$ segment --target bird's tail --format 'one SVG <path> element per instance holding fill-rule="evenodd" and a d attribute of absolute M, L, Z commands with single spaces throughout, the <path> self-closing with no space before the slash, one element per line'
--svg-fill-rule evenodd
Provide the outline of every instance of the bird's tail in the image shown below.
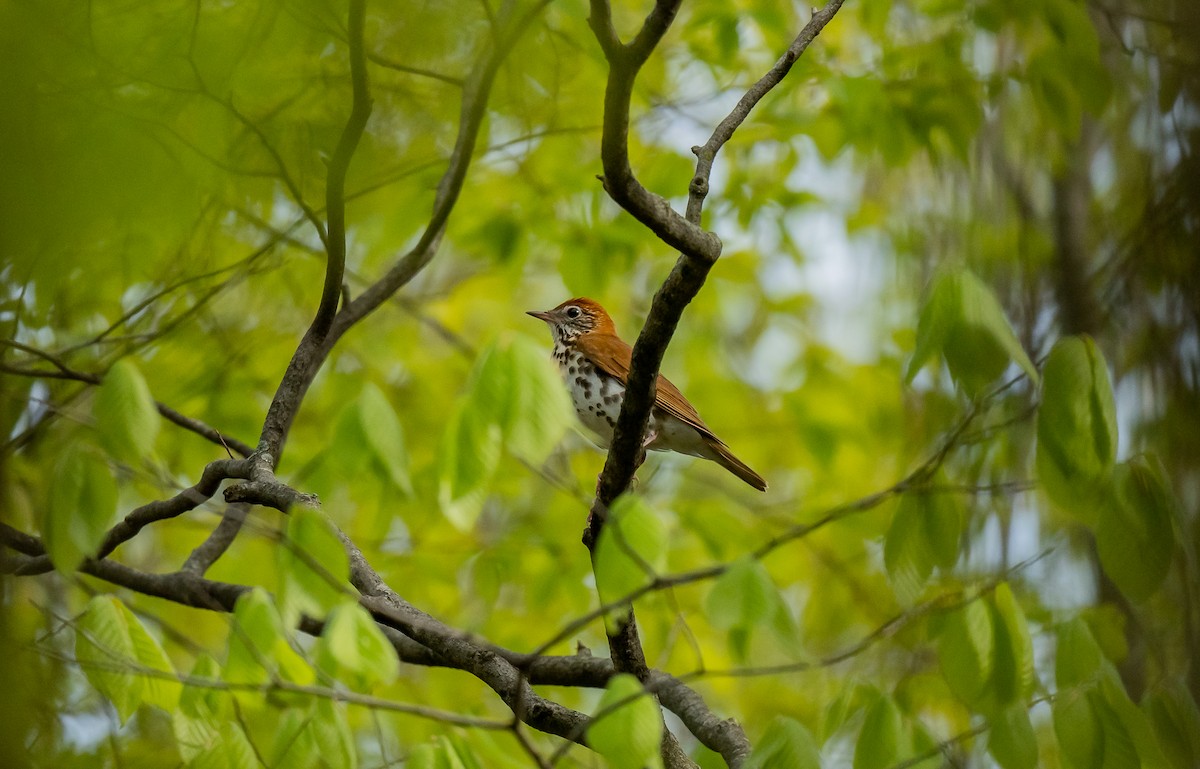
<path fill-rule="evenodd" d="M 707 442 L 715 455 L 712 459 L 731 472 L 744 482 L 760 491 L 766 491 L 768 487 L 766 480 L 734 455 L 730 449 L 722 442 L 717 440 Z"/>

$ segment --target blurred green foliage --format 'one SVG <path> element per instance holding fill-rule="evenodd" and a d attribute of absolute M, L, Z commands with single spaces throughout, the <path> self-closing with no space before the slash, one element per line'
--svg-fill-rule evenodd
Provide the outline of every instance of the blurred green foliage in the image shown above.
<path fill-rule="evenodd" d="M 223 449 L 158 417 L 153 399 L 253 445 L 282 371 L 317 306 L 325 255 L 302 207 L 323 215 L 325 168 L 350 106 L 344 3 L 328 0 L 223 3 L 8 0 L 0 19 L 0 364 L 45 374 L 0 373 L 0 510 L 7 525 L 44 538 L 59 573 L 4 579 L 0 625 L 0 757 L 10 766 L 530 766 L 511 735 L 333 699 L 335 689 L 495 721 L 512 715 L 483 684 L 458 671 L 400 664 L 349 595 L 335 524 L 405 598 L 455 628 L 517 651 L 532 650 L 599 605 L 662 575 L 720 566 L 721 575 L 647 593 L 634 603 L 650 665 L 689 678 L 717 714 L 740 720 L 755 747 L 748 767 L 889 766 L 921 756 L 965 766 L 1188 767 L 1200 764 L 1197 562 L 1200 500 L 1200 160 L 1200 17 L 1188 4 L 1157 0 L 921 0 L 849 2 L 720 155 L 704 223 L 723 238 L 726 252 L 686 314 L 663 367 L 714 428 L 772 487 L 759 497 L 707 462 L 652 455 L 628 506 L 636 548 L 602 540 L 596 575 L 579 539 L 602 456 L 573 431 L 542 326 L 522 314 L 580 294 L 603 301 L 630 342 L 674 256 L 607 198 L 597 180 L 605 66 L 580 0 L 542 7 L 499 72 L 476 158 L 437 257 L 413 282 L 339 342 L 304 401 L 278 472 L 283 480 L 322 499 L 322 513 L 254 509 L 240 537 L 207 576 L 252 587 L 231 616 L 188 608 L 71 573 L 119 514 L 187 487 Z M 372 117 L 347 179 L 348 293 L 355 297 L 420 237 L 456 134 L 463 77 L 489 43 L 495 3 L 369 4 Z M 686 196 L 695 146 L 808 20 L 808 7 L 771 0 L 688 2 L 636 85 L 629 149 L 639 179 L 676 204 Z M 111 557 L 145 571 L 173 573 L 221 519 L 216 502 L 146 528 Z M 660 732 L 643 697 L 598 722 L 597 746 L 616 766 L 641 764 Z M 619 677 L 604 692 L 554 686 L 547 695 L 588 714 L 637 690 Z M 600 618 L 546 651 L 608 655 Z M 319 642 L 291 627 L 299 611 L 332 611 Z M 623 0 L 614 8 L 618 29 L 629 36 L 650 6 Z M 56 375 L 60 366 L 105 378 L 100 387 Z M 575 747 L 563 765 L 598 766 L 599 758 Z M 151 673 L 189 673 L 179 692 Z M 720 758 L 684 737 L 703 768 Z M 533 747 L 548 755 L 560 741 L 533 732 Z"/>

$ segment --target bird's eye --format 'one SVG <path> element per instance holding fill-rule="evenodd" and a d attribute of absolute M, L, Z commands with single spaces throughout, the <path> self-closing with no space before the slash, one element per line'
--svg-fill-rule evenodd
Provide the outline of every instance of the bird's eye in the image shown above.
<path fill-rule="evenodd" d="M 568 318 L 575 319 L 579 317 L 581 313 L 580 309 L 576 306 L 572 306 L 566 309 L 566 314 Z"/>

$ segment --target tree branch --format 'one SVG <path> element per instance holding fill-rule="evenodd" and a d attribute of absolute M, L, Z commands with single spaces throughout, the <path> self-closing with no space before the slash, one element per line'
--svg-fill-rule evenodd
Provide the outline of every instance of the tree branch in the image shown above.
<path fill-rule="evenodd" d="M 212 497 L 225 479 L 248 477 L 250 464 L 248 460 L 226 459 L 212 462 L 207 465 L 199 481 L 170 499 L 151 502 L 135 509 L 108 532 L 95 557 L 98 561 L 104 559 L 120 545 L 136 536 L 143 528 L 152 523 L 176 517 L 197 507 Z M 53 570 L 53 566 L 42 545 L 38 540 L 39 553 L 26 553 L 35 556 L 16 573 L 23 575 L 41 574 Z"/>
<path fill-rule="evenodd" d="M 473 158 L 493 83 L 500 66 L 533 19 L 550 1 L 541 0 L 519 19 L 507 35 L 501 35 L 489 54 L 478 61 L 463 83 L 458 134 L 445 171 L 439 181 L 430 219 L 416 245 L 400 258 L 384 276 L 343 308 L 335 320 L 328 344 L 332 344 L 348 329 L 374 311 L 425 267 L 436 253 L 451 213 L 456 205 Z"/>
<path fill-rule="evenodd" d="M 679 0 L 659 0 L 631 44 L 621 43 L 612 24 L 611 13 L 607 0 L 592 0 L 589 22 L 610 66 L 605 95 L 601 153 L 604 173 L 602 181 L 609 196 L 671 247 L 711 263 L 720 255 L 721 245 L 718 238 L 674 211 L 665 199 L 649 191 L 639 182 L 631 169 L 628 152 L 628 137 L 632 91 L 639 71 L 667 30 L 679 6 Z"/>
<path fill-rule="evenodd" d="M 658 370 L 685 307 L 699 291 L 722 249 L 718 237 L 700 227 L 701 212 L 714 157 L 761 98 L 782 80 L 796 60 L 840 7 L 843 0 L 830 0 L 825 9 L 814 16 L 772 70 L 745 94 L 731 115 L 720 123 L 707 144 L 697 151 L 697 170 L 689 187 L 687 217 L 675 213 L 666 200 L 647 191 L 636 178 L 629 164 L 628 137 L 632 91 L 638 72 L 667 31 L 679 6 L 678 0 L 659 0 L 630 45 L 620 43 L 607 0 L 591 0 L 590 24 L 609 64 L 602 139 L 603 182 L 608 195 L 664 241 L 681 252 L 675 266 L 655 296 L 647 319 L 633 349 L 631 365 L 620 412 L 597 489 L 584 544 L 593 549 L 613 501 L 626 490 L 644 456 L 643 438 L 655 398 Z M 609 636 L 610 653 L 617 669 L 632 672 L 645 682 L 649 674 L 632 610 Z M 673 761 L 669 734 L 664 741 L 664 758 Z M 735 722 L 727 727 L 738 734 L 734 743 L 746 739 Z"/>
<path fill-rule="evenodd" d="M 299 344 L 281 380 L 264 421 L 258 447 L 268 458 L 272 468 L 277 466 L 292 422 L 308 389 L 328 354 L 325 343 L 336 314 L 343 280 L 346 249 L 344 185 L 348 168 L 371 112 L 363 35 L 365 0 L 351 0 L 349 11 L 349 45 L 353 99 L 351 111 L 330 162 L 326 182 L 326 211 L 328 230 L 323 236 L 328 258 L 320 303 L 312 323 Z"/>

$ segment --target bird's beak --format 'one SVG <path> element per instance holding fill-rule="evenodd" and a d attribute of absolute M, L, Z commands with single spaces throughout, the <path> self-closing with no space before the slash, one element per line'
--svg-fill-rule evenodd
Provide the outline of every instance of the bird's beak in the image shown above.
<path fill-rule="evenodd" d="M 552 317 L 550 311 L 527 311 L 526 314 L 548 323 L 552 322 Z"/>

